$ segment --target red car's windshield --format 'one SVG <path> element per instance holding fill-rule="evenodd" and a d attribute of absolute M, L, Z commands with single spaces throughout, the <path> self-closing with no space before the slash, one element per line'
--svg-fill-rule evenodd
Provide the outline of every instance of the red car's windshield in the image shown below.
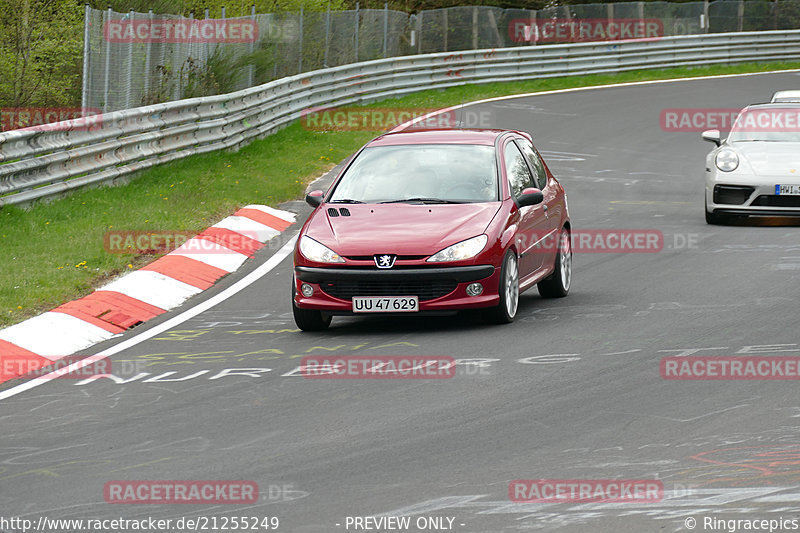
<path fill-rule="evenodd" d="M 453 203 L 495 202 L 499 198 L 494 146 L 429 144 L 425 145 L 403 145 L 368 147 L 361 152 L 337 185 L 329 202 L 355 202 L 372 203 L 413 201 Z"/>

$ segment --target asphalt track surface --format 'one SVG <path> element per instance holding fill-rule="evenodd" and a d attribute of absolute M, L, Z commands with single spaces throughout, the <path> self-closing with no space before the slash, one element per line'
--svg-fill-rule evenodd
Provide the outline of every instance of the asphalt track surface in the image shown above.
<path fill-rule="evenodd" d="M 707 226 L 702 213 L 704 157 L 711 147 L 696 133 L 666 133 L 658 125 L 662 108 L 735 108 L 768 99 L 774 90 L 797 87 L 798 74 L 783 73 L 622 87 L 512 99 L 480 105 L 473 110 L 489 113 L 494 126 L 528 130 L 567 192 L 575 229 L 654 229 L 664 233 L 664 249 L 657 253 L 576 253 L 572 292 L 566 299 L 542 300 L 535 289 L 523 294 L 515 323 L 493 327 L 470 315 L 431 319 L 334 318 L 333 328 L 319 335 L 296 332 L 290 309 L 290 258 L 240 293 L 193 318 L 111 357 L 113 369 L 128 381 L 58 379 L 0 401 L 0 518 L 147 518 L 276 516 L 282 532 L 347 532 L 347 516 L 454 517 L 452 531 L 684 531 L 687 516 L 697 520 L 695 531 L 708 531 L 703 518 L 800 519 L 800 400 L 796 381 L 668 381 L 659 376 L 659 359 L 675 355 L 800 355 L 797 326 L 800 231 L 795 222 L 771 219 L 725 227 Z M 489 359 L 481 365 L 461 364 L 455 378 L 434 380 L 315 380 L 291 375 L 303 355 L 443 355 L 461 359 Z M 249 505 L 115 505 L 104 502 L 103 487 L 110 480 L 253 480 L 260 486 L 260 502 Z M 666 492 L 659 503 L 556 503 L 512 504 L 507 495 L 511 479 L 659 479 Z M 282 243 L 272 243 L 242 270 L 175 312 L 126 334 L 130 339 L 229 286 L 268 259 Z M 297 201 L 289 206 L 304 220 L 310 210 Z M 293 226 L 281 238 L 285 243 L 300 227 Z M 95 348 L 94 354 L 120 341 L 115 339 Z M 252 375 L 231 375 L 247 368 Z"/>

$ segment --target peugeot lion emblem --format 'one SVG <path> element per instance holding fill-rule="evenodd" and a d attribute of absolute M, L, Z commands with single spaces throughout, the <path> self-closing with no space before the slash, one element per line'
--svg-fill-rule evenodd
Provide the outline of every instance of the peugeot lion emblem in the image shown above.
<path fill-rule="evenodd" d="M 392 268 L 395 262 L 397 256 L 393 254 L 379 254 L 374 256 L 374 260 L 376 265 L 379 269 L 387 269 Z"/>

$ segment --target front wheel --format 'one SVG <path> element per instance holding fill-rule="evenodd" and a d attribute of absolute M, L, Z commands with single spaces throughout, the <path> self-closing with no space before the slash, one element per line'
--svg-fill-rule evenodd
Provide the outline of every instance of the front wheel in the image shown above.
<path fill-rule="evenodd" d="M 321 331 L 327 329 L 331 323 L 332 319 L 331 315 L 318 310 L 298 308 L 295 303 L 294 298 L 296 290 L 293 284 L 292 295 L 292 308 L 295 323 L 300 330 L 307 331 Z"/>
<path fill-rule="evenodd" d="M 555 298 L 564 297 L 568 295 L 571 283 L 572 269 L 572 256 L 571 239 L 569 231 L 563 227 L 559 239 L 559 245 L 554 264 L 554 272 L 547 278 L 539 282 L 537 286 L 540 295 L 545 298 Z"/>
<path fill-rule="evenodd" d="M 512 250 L 509 250 L 504 259 L 501 269 L 500 280 L 498 290 L 500 298 L 499 305 L 484 311 L 484 317 L 488 322 L 498 324 L 509 323 L 513 321 L 517 311 L 519 299 L 519 276 L 517 256 Z"/>

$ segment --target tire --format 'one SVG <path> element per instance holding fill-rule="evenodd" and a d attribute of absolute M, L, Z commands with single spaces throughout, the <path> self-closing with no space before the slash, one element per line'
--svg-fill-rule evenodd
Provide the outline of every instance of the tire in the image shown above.
<path fill-rule="evenodd" d="M 501 269 L 498 291 L 500 298 L 499 304 L 495 307 L 490 308 L 484 311 L 484 319 L 488 322 L 495 324 L 504 324 L 511 323 L 516 315 L 519 302 L 519 281 L 518 260 L 516 255 L 511 249 L 505 255 Z"/>
<path fill-rule="evenodd" d="M 729 223 L 732 217 L 725 215 L 717 214 L 708 211 L 706 201 L 705 217 L 706 223 L 712 225 L 724 225 Z"/>
<path fill-rule="evenodd" d="M 292 295 L 292 307 L 295 324 L 303 331 L 322 331 L 327 329 L 331 323 L 332 319 L 331 315 L 324 313 L 320 310 L 306 309 L 299 308 L 295 303 L 294 299 L 296 292 L 293 280 Z"/>
<path fill-rule="evenodd" d="M 568 295 L 571 283 L 572 273 L 572 257 L 571 236 L 569 230 L 562 228 L 559 238 L 559 244 L 554 264 L 554 272 L 548 277 L 538 283 L 537 286 L 540 295 L 545 298 L 560 298 Z"/>

